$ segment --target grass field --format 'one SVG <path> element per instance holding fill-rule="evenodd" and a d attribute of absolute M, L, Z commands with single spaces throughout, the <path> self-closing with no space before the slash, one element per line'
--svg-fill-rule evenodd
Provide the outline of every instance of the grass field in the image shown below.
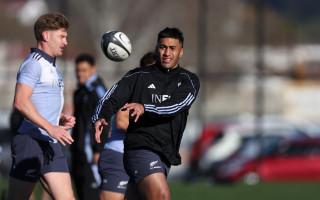
<path fill-rule="evenodd" d="M 320 195 L 320 183 L 268 183 L 260 184 L 253 186 L 248 186 L 241 183 L 230 185 L 218 185 L 210 186 L 204 182 L 197 182 L 192 184 L 188 184 L 183 182 L 177 181 L 170 181 L 169 185 L 171 193 L 171 199 L 174 200 L 272 200 L 318 200 Z M 3 198 L 3 192 L 7 187 L 7 180 L 0 180 L 0 199 L 1 200 L 1 195 Z M 37 186 L 36 191 L 36 200 L 40 199 L 39 198 L 39 189 Z"/>
<path fill-rule="evenodd" d="M 199 182 L 191 185 L 186 184 L 182 182 L 171 182 L 169 184 L 173 200 L 230 200 L 297 200 L 315 200 L 319 199 L 320 191 L 320 183 L 276 183 L 260 184 L 253 186 L 248 186 L 241 183 L 230 185 L 219 185 L 209 186 L 203 182 Z"/>

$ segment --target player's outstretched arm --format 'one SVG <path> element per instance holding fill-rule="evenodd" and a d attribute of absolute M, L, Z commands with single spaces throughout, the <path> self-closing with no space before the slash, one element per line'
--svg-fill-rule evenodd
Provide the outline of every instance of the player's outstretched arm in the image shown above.
<path fill-rule="evenodd" d="M 94 124 L 95 130 L 95 138 L 98 143 L 101 143 L 100 137 L 103 129 L 103 126 L 109 125 L 108 124 L 105 119 L 99 119 L 97 120 L 96 120 Z"/>

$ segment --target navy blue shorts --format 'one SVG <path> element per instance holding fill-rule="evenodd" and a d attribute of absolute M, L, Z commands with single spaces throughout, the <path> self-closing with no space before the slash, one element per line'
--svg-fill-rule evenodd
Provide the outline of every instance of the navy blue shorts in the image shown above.
<path fill-rule="evenodd" d="M 12 165 L 10 173 L 11 177 L 22 180 L 32 182 L 37 182 L 38 178 L 42 175 L 51 172 L 64 172 L 69 173 L 66 159 L 62 151 L 61 147 L 59 143 L 52 143 L 35 139 L 27 135 L 16 134 L 13 139 L 11 146 L 12 156 Z"/>
<path fill-rule="evenodd" d="M 99 172 L 101 176 L 101 184 L 100 189 L 103 190 L 121 193 L 125 194 L 126 189 L 129 178 L 127 174 L 124 169 L 123 162 L 123 153 L 118 152 L 110 149 L 105 149 L 101 152 L 98 164 Z"/>
<path fill-rule="evenodd" d="M 125 151 L 124 156 L 124 166 L 126 171 L 130 178 L 128 183 L 132 183 L 136 184 L 144 178 L 150 175 L 155 173 L 159 173 L 159 172 L 164 174 L 164 175 L 166 179 L 169 173 L 170 167 L 170 166 L 163 162 L 159 156 L 155 153 L 149 150 L 146 150 L 143 149 L 139 150 L 129 150 Z"/>

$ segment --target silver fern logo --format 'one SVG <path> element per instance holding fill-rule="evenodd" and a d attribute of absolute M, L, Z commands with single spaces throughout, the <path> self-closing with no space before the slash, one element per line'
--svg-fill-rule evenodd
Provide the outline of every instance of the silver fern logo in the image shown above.
<path fill-rule="evenodd" d="M 120 189 L 126 189 L 128 181 L 120 181 L 118 186 L 116 186 Z"/>
<path fill-rule="evenodd" d="M 158 159 L 157 161 L 154 161 L 150 163 L 150 169 L 162 168 L 160 167 L 162 166 L 154 166 L 158 163 Z"/>

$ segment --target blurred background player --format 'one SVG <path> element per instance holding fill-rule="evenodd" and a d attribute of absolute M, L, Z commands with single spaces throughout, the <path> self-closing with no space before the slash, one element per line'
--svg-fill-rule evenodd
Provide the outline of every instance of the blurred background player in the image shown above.
<path fill-rule="evenodd" d="M 65 157 L 58 141 L 63 145 L 72 144 L 73 140 L 67 131 L 73 127 L 75 123 L 75 118 L 61 113 L 63 107 L 64 101 L 63 91 L 64 85 L 62 77 L 56 64 L 56 57 L 62 55 L 64 47 L 67 45 L 67 31 L 69 23 L 66 17 L 59 13 L 43 14 L 38 18 L 34 26 L 34 32 L 37 42 L 37 48 L 31 48 L 31 52 L 21 65 L 18 71 L 14 102 L 14 108 L 21 112 L 24 117 L 24 120 L 14 136 L 12 142 L 12 165 L 10 173 L 9 184 L 8 199 L 29 200 L 38 178 L 55 200 L 74 200 L 69 171 Z"/>
<path fill-rule="evenodd" d="M 110 137 L 105 145 L 100 157 L 99 162 L 99 172 L 102 178 L 100 189 L 100 200 L 123 200 L 129 178 L 127 174 L 124 169 L 123 162 L 123 151 L 124 147 L 123 142 L 126 136 L 126 131 L 129 124 L 129 111 L 122 110 L 120 109 L 113 117 L 112 122 L 111 133 Z M 156 54 L 152 52 L 148 52 L 141 58 L 140 62 L 140 66 L 146 66 L 153 65 L 156 61 Z"/>
<path fill-rule="evenodd" d="M 144 54 L 142 58 L 140 60 L 140 66 L 149 66 L 155 64 L 157 59 L 157 56 L 155 52 L 149 52 L 145 54 Z"/>
<path fill-rule="evenodd" d="M 97 143 L 90 134 L 90 131 L 92 127 L 91 117 L 99 100 L 106 93 L 106 88 L 102 79 L 96 74 L 95 58 L 91 55 L 86 53 L 80 55 L 75 59 L 77 83 L 78 83 L 78 87 L 74 94 L 74 115 L 77 120 L 77 124 L 73 127 L 72 135 L 74 139 L 74 143 L 71 147 L 71 157 L 72 155 L 71 164 L 71 172 L 79 200 L 94 200 L 99 199 L 99 186 L 101 181 L 97 165 L 99 157 L 107 138 L 108 129 L 104 130 L 104 132 L 101 143 Z"/>

